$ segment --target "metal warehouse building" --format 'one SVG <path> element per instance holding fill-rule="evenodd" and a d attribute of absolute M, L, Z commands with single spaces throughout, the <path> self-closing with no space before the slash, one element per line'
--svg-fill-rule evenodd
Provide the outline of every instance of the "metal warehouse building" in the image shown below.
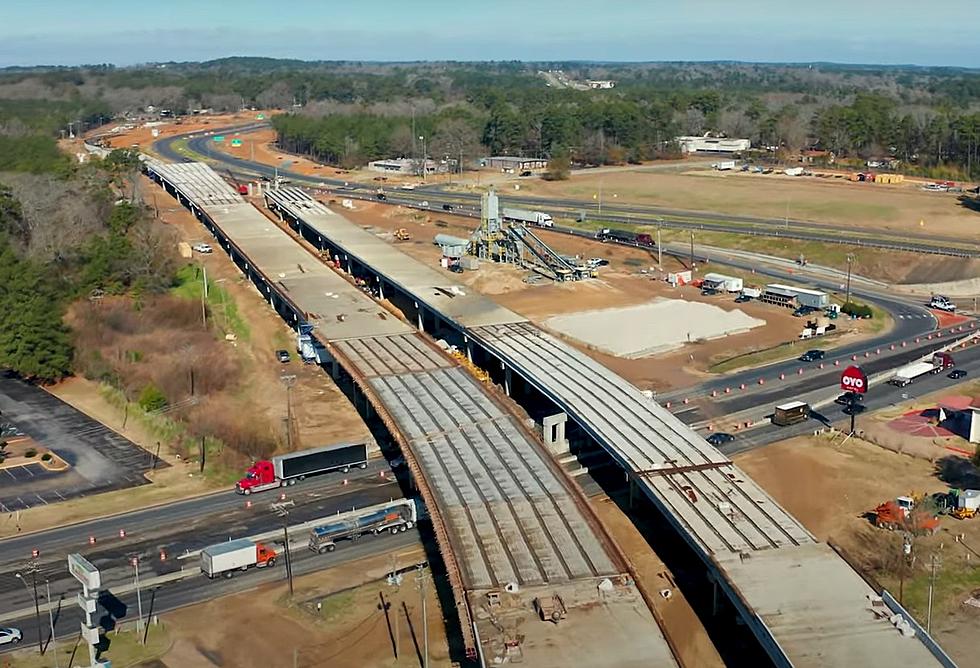
<path fill-rule="evenodd" d="M 495 156 L 486 158 L 482 161 L 482 165 L 488 167 L 508 171 L 542 170 L 547 168 L 547 160 L 540 158 L 530 158 L 510 156 Z"/>
<path fill-rule="evenodd" d="M 749 139 L 725 138 L 720 138 L 705 136 L 681 136 L 675 138 L 682 152 L 687 153 L 705 152 L 718 153 L 737 153 L 748 150 L 752 147 Z"/>
<path fill-rule="evenodd" d="M 760 298 L 761 301 L 789 307 L 798 305 L 821 309 L 825 308 L 830 305 L 829 295 L 821 291 L 798 287 L 779 284 L 771 284 L 766 286 L 764 293 Z"/>

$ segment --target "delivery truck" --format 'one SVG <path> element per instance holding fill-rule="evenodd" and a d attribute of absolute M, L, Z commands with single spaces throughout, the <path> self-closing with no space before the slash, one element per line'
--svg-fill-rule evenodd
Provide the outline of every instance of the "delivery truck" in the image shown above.
<path fill-rule="evenodd" d="M 540 211 L 535 211 L 504 207 L 501 211 L 502 218 L 507 221 L 541 226 L 544 227 L 553 227 L 553 220 L 551 215 Z"/>
<path fill-rule="evenodd" d="M 278 556 L 276 550 L 262 543 L 245 538 L 225 542 L 209 546 L 200 551 L 200 569 L 210 580 L 220 575 L 230 579 L 236 571 L 245 571 L 252 567 L 262 568 L 274 566 Z"/>
<path fill-rule="evenodd" d="M 905 387 L 921 376 L 934 372 L 935 367 L 932 361 L 916 362 L 902 367 L 896 370 L 895 374 L 888 382 L 893 385 L 899 387 Z"/>
<path fill-rule="evenodd" d="M 356 540 L 366 534 L 377 535 L 386 532 L 393 534 L 406 531 L 414 526 L 417 521 L 416 503 L 410 499 L 402 499 L 372 506 L 340 515 L 330 521 L 311 529 L 308 547 L 312 551 L 322 554 L 334 551 L 339 540 Z"/>
<path fill-rule="evenodd" d="M 357 467 L 363 469 L 367 467 L 368 446 L 365 442 L 354 444 L 341 444 L 318 448 L 282 455 L 253 463 L 247 471 L 245 476 L 236 485 L 236 492 L 245 495 L 292 484 L 308 476 L 333 471 L 347 472 L 352 468 Z"/>
<path fill-rule="evenodd" d="M 803 422 L 809 419 L 810 415 L 810 408 L 807 403 L 800 401 L 792 401 L 775 407 L 774 413 L 771 419 L 771 423 L 778 426 L 787 426 Z"/>

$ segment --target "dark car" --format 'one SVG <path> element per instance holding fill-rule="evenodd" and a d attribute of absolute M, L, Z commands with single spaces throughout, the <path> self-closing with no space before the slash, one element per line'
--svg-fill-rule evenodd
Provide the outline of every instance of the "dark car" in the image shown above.
<path fill-rule="evenodd" d="M 863 395 L 859 393 L 851 392 L 845 392 L 837 397 L 834 402 L 841 405 L 848 405 L 852 400 L 855 402 L 859 402 L 863 401 Z"/>
<path fill-rule="evenodd" d="M 457 263 L 449 265 L 449 271 L 455 273 L 463 273 L 464 271 L 462 265 Z"/>
<path fill-rule="evenodd" d="M 287 350 L 281 349 L 276 351 L 276 357 L 280 363 L 286 363 L 290 362 L 291 358 L 290 354 Z"/>
<path fill-rule="evenodd" d="M 731 434 L 718 432 L 710 435 L 706 438 L 706 441 L 713 446 L 718 447 L 735 440 L 735 436 Z"/>
<path fill-rule="evenodd" d="M 813 307 L 807 306 L 800 306 L 793 312 L 793 316 L 798 317 L 803 317 L 812 313 L 818 310 Z"/>
<path fill-rule="evenodd" d="M 720 294 L 720 291 L 714 288 L 703 288 L 701 292 L 701 296 L 712 296 Z"/>
<path fill-rule="evenodd" d="M 378 200 L 382 200 L 380 201 L 386 200 L 386 194 L 384 193 L 378 193 L 375 196 Z"/>
<path fill-rule="evenodd" d="M 453 209 L 453 205 L 449 204 L 442 204 L 442 209 L 446 211 L 452 211 Z"/>
<path fill-rule="evenodd" d="M 748 296 L 744 295 L 740 295 L 735 298 L 735 303 L 743 303 L 747 302 L 752 301 L 752 298 Z"/>
<path fill-rule="evenodd" d="M 967 371 L 962 369 L 953 369 L 947 376 L 948 378 L 956 380 L 957 379 L 961 379 L 967 376 Z"/>
<path fill-rule="evenodd" d="M 799 361 L 808 362 L 822 360 L 825 356 L 825 352 L 821 350 L 808 350 L 801 355 L 798 359 Z"/>

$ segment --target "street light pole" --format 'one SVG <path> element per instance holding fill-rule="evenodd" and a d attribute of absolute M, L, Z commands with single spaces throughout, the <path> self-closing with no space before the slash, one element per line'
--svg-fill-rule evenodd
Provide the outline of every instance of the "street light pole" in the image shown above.
<path fill-rule="evenodd" d="M 423 135 L 419 135 L 419 139 L 421 142 L 422 152 L 421 173 L 423 182 L 426 182 L 427 160 L 425 142 L 425 138 Z"/>
<path fill-rule="evenodd" d="M 132 559 L 132 563 L 134 567 L 135 575 L 135 583 L 137 596 L 138 610 L 137 633 L 141 633 L 143 626 L 143 613 L 141 595 L 141 591 L 139 573 L 139 557 L 137 556 Z M 142 636 L 139 644 L 143 644 Z"/>
<path fill-rule="evenodd" d="M 55 643 L 55 635 L 53 616 L 53 609 L 50 592 L 49 580 L 45 579 L 46 596 L 49 616 L 50 638 L 50 643 Z M 60 668 L 57 652 L 57 645 L 55 644 L 53 654 L 54 658 L 55 668 Z"/>
<path fill-rule="evenodd" d="M 43 656 L 44 652 L 41 627 L 41 621 L 37 593 L 36 578 L 36 574 L 38 567 L 37 562 L 32 560 L 28 564 L 25 570 L 32 575 L 33 589 L 33 595 L 36 617 L 37 640 L 39 655 Z M 21 573 L 15 573 L 15 577 L 21 581 L 29 595 L 31 595 L 31 590 Z"/>
<path fill-rule="evenodd" d="M 846 257 L 847 263 L 846 293 L 845 298 L 845 306 L 849 304 L 850 289 L 851 281 L 851 274 L 852 264 L 855 258 L 852 253 L 848 253 Z"/>

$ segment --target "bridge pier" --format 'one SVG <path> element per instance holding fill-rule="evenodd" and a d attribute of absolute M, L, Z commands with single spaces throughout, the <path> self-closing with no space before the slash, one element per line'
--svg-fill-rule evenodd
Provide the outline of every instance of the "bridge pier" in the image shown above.
<path fill-rule="evenodd" d="M 569 445 L 565 435 L 565 425 L 568 417 L 566 413 L 562 412 L 557 414 L 544 417 L 542 421 L 542 429 L 543 439 L 545 444 L 553 455 L 560 455 L 569 452 Z M 510 381 L 510 370 L 507 368 L 506 378 L 505 382 L 509 393 Z"/>

